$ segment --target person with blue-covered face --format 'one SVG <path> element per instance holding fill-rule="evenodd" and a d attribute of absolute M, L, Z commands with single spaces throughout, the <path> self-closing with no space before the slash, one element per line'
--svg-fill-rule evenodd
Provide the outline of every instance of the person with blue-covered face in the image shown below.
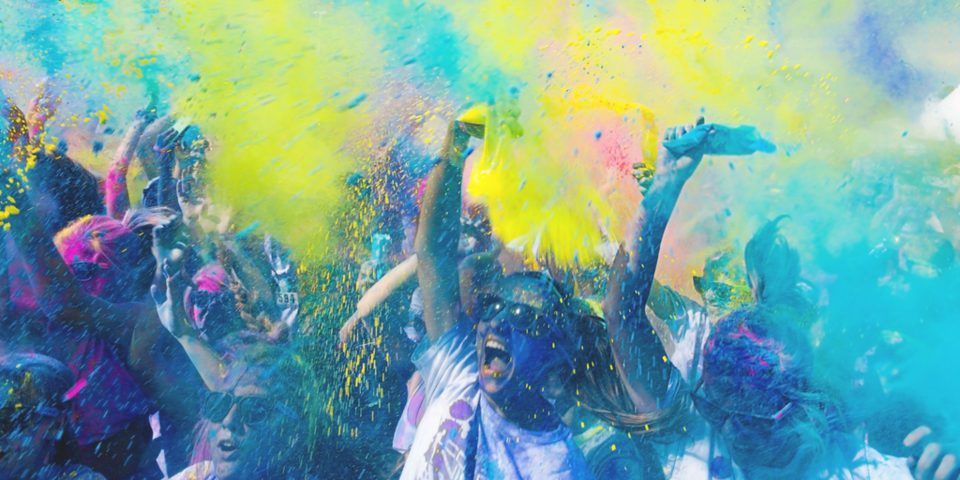
<path fill-rule="evenodd" d="M 461 202 L 462 157 L 470 138 L 464 123 L 452 121 L 440 160 L 428 179 L 416 242 L 426 338 L 412 357 L 423 378 L 425 412 L 417 430 L 400 477 L 404 479 L 593 479 L 584 459 L 552 404 L 541 394 L 551 370 L 571 370 L 568 342 L 559 324 L 564 313 L 563 297 L 546 274 L 522 273 L 508 276 L 478 295 L 470 317 L 460 311 L 461 292 L 457 268 Z"/>

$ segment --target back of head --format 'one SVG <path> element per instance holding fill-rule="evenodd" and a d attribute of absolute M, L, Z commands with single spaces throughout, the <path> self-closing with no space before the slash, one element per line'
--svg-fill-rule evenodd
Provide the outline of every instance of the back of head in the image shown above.
<path fill-rule="evenodd" d="M 56 416 L 63 413 L 68 401 L 66 394 L 74 386 L 74 377 L 71 371 L 62 363 L 52 358 L 41 355 L 13 355 L 3 357 L 0 361 L 0 408 L 5 409 L 11 408 L 40 409 L 50 416 Z"/>
<path fill-rule="evenodd" d="M 713 328 L 703 353 L 703 394 L 721 408 L 729 412 L 747 412 L 767 418 L 779 417 L 779 423 L 764 426 L 763 436 L 766 452 L 754 450 L 733 459 L 744 469 L 761 478 L 797 478 L 807 469 L 836 468 L 839 464 L 831 455 L 837 452 L 830 447 L 844 428 L 838 402 L 820 384 L 815 372 L 814 350 L 804 333 L 792 322 L 761 306 L 738 310 L 721 319 Z M 722 434 L 743 435 L 736 428 Z M 741 440 L 726 440 L 735 444 Z"/>

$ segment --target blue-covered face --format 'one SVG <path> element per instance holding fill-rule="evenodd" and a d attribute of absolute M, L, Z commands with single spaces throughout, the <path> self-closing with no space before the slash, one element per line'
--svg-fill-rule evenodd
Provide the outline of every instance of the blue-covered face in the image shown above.
<path fill-rule="evenodd" d="M 478 318 L 476 346 L 480 368 L 479 378 L 482 390 L 494 397 L 508 397 L 512 394 L 541 384 L 546 377 L 546 371 L 570 356 L 563 351 L 562 334 L 556 322 L 560 314 L 560 295 L 546 278 L 527 274 L 509 276 L 502 280 L 492 294 L 483 294 L 478 297 L 475 311 Z"/>

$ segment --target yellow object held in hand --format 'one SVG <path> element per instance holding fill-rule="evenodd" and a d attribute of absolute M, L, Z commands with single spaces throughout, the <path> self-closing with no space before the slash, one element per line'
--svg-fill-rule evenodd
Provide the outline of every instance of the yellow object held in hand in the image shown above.
<path fill-rule="evenodd" d="M 471 107 L 459 116 L 457 120 L 465 124 L 466 130 L 471 136 L 481 139 L 485 137 L 486 126 L 489 109 L 487 105 L 480 103 Z"/>

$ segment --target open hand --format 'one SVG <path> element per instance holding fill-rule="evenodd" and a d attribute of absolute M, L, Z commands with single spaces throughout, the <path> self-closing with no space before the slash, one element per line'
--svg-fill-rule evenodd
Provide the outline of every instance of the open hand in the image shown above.
<path fill-rule="evenodd" d="M 933 431 L 928 426 L 921 426 L 906 436 L 903 442 L 905 446 L 910 447 L 925 444 L 923 451 L 919 458 L 911 457 L 908 462 L 915 479 L 920 480 L 928 479 L 941 480 L 956 480 L 960 475 L 960 467 L 954 454 L 945 452 L 941 444 L 930 440 Z"/>
<path fill-rule="evenodd" d="M 196 330 L 187 322 L 183 300 L 184 296 L 181 282 L 182 272 L 170 275 L 168 271 L 168 262 L 164 260 L 163 269 L 166 285 L 165 292 L 156 285 L 151 286 L 151 294 L 156 304 L 158 315 L 164 327 L 177 339 L 187 335 L 194 335 Z"/>

